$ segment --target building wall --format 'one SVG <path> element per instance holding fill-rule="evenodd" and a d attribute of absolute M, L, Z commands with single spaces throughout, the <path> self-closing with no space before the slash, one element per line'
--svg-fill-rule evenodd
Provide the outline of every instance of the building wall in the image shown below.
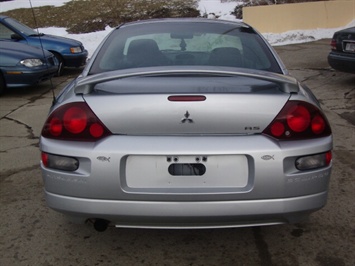
<path fill-rule="evenodd" d="M 271 5 L 254 7 L 245 7 L 243 10 L 243 21 L 252 26 L 262 33 L 279 33 L 292 30 L 305 29 L 328 28 L 333 28 L 344 27 L 355 20 L 355 0 L 333 0 L 329 1 L 325 1 L 290 4 Z"/>

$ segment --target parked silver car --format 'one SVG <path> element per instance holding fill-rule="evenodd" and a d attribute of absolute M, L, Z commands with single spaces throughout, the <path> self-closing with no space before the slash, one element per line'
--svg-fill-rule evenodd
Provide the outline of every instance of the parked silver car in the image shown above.
<path fill-rule="evenodd" d="M 100 45 L 81 75 L 66 87 L 57 98 L 44 125 L 40 142 L 42 157 L 41 163 L 47 203 L 52 208 L 67 215 L 77 222 L 92 221 L 97 230 L 102 231 L 108 226 L 150 228 L 214 228 L 279 224 L 301 221 L 326 204 L 332 161 L 332 138 L 330 126 L 316 99 L 308 88 L 290 76 L 275 52 L 253 28 L 242 23 L 202 19 L 163 19 L 126 23 L 114 30 Z"/>

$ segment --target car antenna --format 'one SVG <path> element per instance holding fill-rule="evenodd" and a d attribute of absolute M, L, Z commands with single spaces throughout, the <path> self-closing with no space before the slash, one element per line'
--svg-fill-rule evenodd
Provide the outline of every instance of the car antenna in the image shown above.
<path fill-rule="evenodd" d="M 44 57 L 46 61 L 46 66 L 48 70 L 49 68 L 48 61 L 45 55 L 45 50 L 44 50 L 42 41 L 41 36 L 39 32 L 38 25 L 35 14 L 32 4 L 31 0 L 29 0 L 30 6 L 34 20 L 37 32 L 39 39 L 42 52 Z M 56 99 L 54 91 L 54 85 L 53 87 L 52 77 L 50 77 L 49 79 L 50 81 L 52 94 L 53 100 L 52 99 L 52 104 L 53 106 L 56 102 Z"/>

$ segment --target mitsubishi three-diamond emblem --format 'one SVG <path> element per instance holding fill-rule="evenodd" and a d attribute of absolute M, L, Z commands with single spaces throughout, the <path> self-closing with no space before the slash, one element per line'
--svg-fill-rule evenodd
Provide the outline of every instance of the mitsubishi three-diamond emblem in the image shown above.
<path fill-rule="evenodd" d="M 184 113 L 184 118 L 181 119 L 181 123 L 194 123 L 194 121 L 190 118 L 190 114 L 187 110 L 185 114 Z"/>

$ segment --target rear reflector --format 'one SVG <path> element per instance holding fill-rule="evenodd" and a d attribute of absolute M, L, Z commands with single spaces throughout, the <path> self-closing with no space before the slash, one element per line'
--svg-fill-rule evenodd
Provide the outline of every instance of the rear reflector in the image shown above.
<path fill-rule="evenodd" d="M 325 153 L 301 157 L 296 160 L 296 168 L 300 170 L 308 170 L 320 168 L 329 166 L 331 162 L 332 158 L 332 155 L 330 150 L 329 152 Z"/>
<path fill-rule="evenodd" d="M 74 171 L 78 169 L 79 165 L 79 161 L 75 158 L 50 154 L 42 152 L 41 155 L 42 163 L 44 167 L 54 169 L 65 171 Z"/>
<path fill-rule="evenodd" d="M 168 99 L 169 101 L 178 102 L 186 102 L 201 101 L 205 101 L 206 99 L 206 97 L 202 95 L 180 95 L 178 96 L 169 96 Z"/>

